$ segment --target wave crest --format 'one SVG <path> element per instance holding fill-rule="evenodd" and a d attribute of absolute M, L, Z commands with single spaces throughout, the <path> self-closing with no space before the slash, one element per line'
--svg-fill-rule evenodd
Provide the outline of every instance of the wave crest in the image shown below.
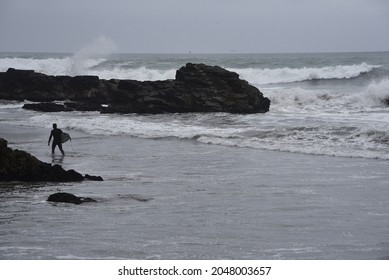
<path fill-rule="evenodd" d="M 288 83 L 315 80 L 346 79 L 355 78 L 363 74 L 369 73 L 369 72 L 383 66 L 377 65 L 370 65 L 364 62 L 360 64 L 348 65 L 329 66 L 320 68 L 310 68 L 306 67 L 300 68 L 288 68 L 288 67 L 272 69 L 266 68 L 262 69 L 260 68 L 247 68 L 241 69 L 233 68 L 229 68 L 230 71 L 236 72 L 244 79 L 256 85 L 272 84 L 279 83 Z"/>
<path fill-rule="evenodd" d="M 282 110 L 296 110 L 296 108 L 308 110 L 328 111 L 361 110 L 373 110 L 376 108 L 386 108 L 389 104 L 389 78 L 378 81 L 373 81 L 366 86 L 354 91 L 339 92 L 331 90 L 311 90 L 298 87 L 286 89 L 281 88 L 269 89 L 266 92 L 266 96 L 271 99 L 273 109 Z"/>

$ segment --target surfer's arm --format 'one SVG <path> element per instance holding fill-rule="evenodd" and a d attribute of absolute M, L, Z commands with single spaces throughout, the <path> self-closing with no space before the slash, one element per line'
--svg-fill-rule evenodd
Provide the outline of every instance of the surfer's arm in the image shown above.
<path fill-rule="evenodd" d="M 50 145 L 51 139 L 53 136 L 53 132 L 51 132 L 48 142 L 48 145 Z"/>

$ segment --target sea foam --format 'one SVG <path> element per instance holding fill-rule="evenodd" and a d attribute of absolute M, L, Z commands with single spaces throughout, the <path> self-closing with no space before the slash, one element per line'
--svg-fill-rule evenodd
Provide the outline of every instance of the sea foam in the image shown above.
<path fill-rule="evenodd" d="M 267 97 L 271 99 L 272 109 L 289 110 L 318 110 L 341 111 L 346 112 L 358 110 L 374 110 L 382 108 L 387 108 L 387 103 L 389 100 L 389 79 L 384 79 L 380 81 L 373 81 L 364 87 L 352 88 L 340 92 L 336 90 L 326 89 L 317 89 L 315 90 L 298 87 L 282 88 L 270 88 L 265 90 Z"/>
<path fill-rule="evenodd" d="M 235 68 L 229 68 L 229 70 L 236 72 L 244 79 L 248 80 L 251 84 L 260 85 L 279 83 L 288 83 L 314 80 L 347 79 L 355 78 L 361 75 L 369 72 L 382 66 L 377 65 L 370 65 L 364 62 L 360 64 L 331 66 L 316 68 L 310 68 L 306 67 L 300 68 L 287 68 L 289 67 L 271 69 L 267 68 L 245 68 L 241 69 Z"/>

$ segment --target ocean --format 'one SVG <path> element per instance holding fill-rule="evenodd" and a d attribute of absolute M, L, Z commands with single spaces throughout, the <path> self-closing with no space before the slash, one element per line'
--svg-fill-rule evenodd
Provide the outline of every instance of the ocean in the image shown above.
<path fill-rule="evenodd" d="M 7 138 L 10 147 L 26 150 L 44 161 L 62 164 L 64 168 L 104 177 L 104 182 L 86 182 L 74 184 L 33 184 L 9 183 L 0 188 L 0 259 L 127 259 L 380 259 L 389 257 L 389 52 L 365 53 L 255 54 L 124 54 L 92 53 L 84 50 L 75 54 L 27 53 L 0 53 L 0 72 L 9 68 L 30 69 L 50 75 L 96 75 L 103 79 L 165 80 L 174 79 L 176 70 L 188 62 L 217 65 L 237 73 L 271 100 L 270 111 L 264 114 L 193 113 L 187 114 L 140 115 L 101 114 L 96 112 L 39 113 L 22 109 L 23 102 L 0 100 L 0 137 Z M 46 144 L 52 123 L 72 135 L 72 142 L 65 146 L 66 157 L 52 156 Z M 45 201 L 48 195 L 59 190 L 95 198 L 99 203 L 79 206 L 54 204 Z"/>

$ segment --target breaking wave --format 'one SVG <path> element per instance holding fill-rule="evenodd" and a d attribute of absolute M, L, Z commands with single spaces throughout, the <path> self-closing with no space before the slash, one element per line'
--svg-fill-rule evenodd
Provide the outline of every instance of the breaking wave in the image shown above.
<path fill-rule="evenodd" d="M 0 58 L 0 71 L 5 71 L 9 68 L 24 69 L 31 69 L 49 75 L 96 75 L 103 79 L 132 79 L 142 81 L 150 80 L 151 81 L 159 80 L 174 79 L 176 71 L 180 66 L 178 65 L 165 65 L 162 68 L 151 65 L 140 65 L 136 63 L 133 66 L 131 61 L 123 60 L 111 60 L 109 57 L 109 50 L 113 48 L 107 40 L 100 39 L 93 44 L 72 55 L 59 58 L 28 58 L 16 57 Z M 350 79 L 356 78 L 380 68 L 380 65 L 371 65 L 364 62 L 360 64 L 348 65 L 329 66 L 318 68 L 311 68 L 307 67 L 299 68 L 287 68 L 289 67 L 271 69 L 269 68 L 226 68 L 231 71 L 237 72 L 241 78 L 246 80 L 253 85 L 259 86 L 269 84 L 278 84 L 317 80 Z M 99 48 L 101 53 L 96 53 Z"/>
<path fill-rule="evenodd" d="M 243 69 L 229 68 L 229 70 L 239 73 L 240 77 L 248 81 L 253 84 L 258 85 L 272 84 L 297 82 L 315 80 L 348 79 L 355 78 L 370 72 L 375 69 L 381 68 L 381 65 L 370 65 L 364 62 L 360 64 L 331 66 L 316 68 L 310 68 L 306 67 L 300 68 L 288 68 L 288 67 L 272 69 L 267 68 L 263 69 L 259 68 L 245 68 Z"/>
<path fill-rule="evenodd" d="M 173 138 L 190 140 L 206 144 L 267 150 L 330 156 L 389 159 L 389 132 L 387 124 L 388 119 L 382 119 L 385 113 L 377 114 L 368 119 L 358 117 L 351 115 L 324 115 L 308 114 L 294 115 L 293 120 L 289 119 L 291 114 L 274 116 L 270 115 L 236 115 L 224 113 L 196 114 L 169 114 L 160 116 L 146 115 L 103 115 L 96 113 L 64 113 L 57 114 L 45 113 L 40 115 L 29 113 L 29 118 L 12 119 L 13 124 L 49 128 L 52 122 L 60 123 L 62 128 L 81 131 L 94 135 L 115 136 L 128 136 L 147 139 L 168 139 Z M 327 121 L 323 122 L 323 115 Z M 373 121 L 374 117 L 378 118 Z"/>
<path fill-rule="evenodd" d="M 68 75 L 87 74 L 89 69 L 98 65 L 107 59 L 101 58 L 85 58 L 82 62 L 76 63 L 73 57 L 65 57 L 63 58 L 46 58 L 42 59 L 30 58 L 4 58 L 0 59 L 0 71 L 5 72 L 8 68 L 12 68 L 26 70 L 32 70 L 49 75 Z M 75 68 L 78 71 L 74 72 Z"/>
<path fill-rule="evenodd" d="M 72 55 L 59 57 L 57 54 L 56 57 L 8 57 L 0 58 L 0 71 L 5 72 L 8 68 L 12 68 L 26 70 L 32 70 L 49 75 L 70 75 L 70 76 L 91 74 L 90 69 L 102 64 L 108 60 L 107 58 L 116 48 L 114 42 L 110 39 L 104 36 L 99 36 L 89 44 L 85 46 L 80 50 Z"/>
<path fill-rule="evenodd" d="M 370 110 L 374 110 L 387 107 L 389 104 L 389 79 L 387 78 L 380 81 L 372 81 L 367 86 L 340 92 L 328 89 L 314 90 L 306 89 L 299 87 L 290 88 L 286 89 L 282 88 L 266 89 L 266 96 L 271 99 L 272 108 L 280 110 L 290 110 L 294 111 L 297 109 L 325 111 L 340 112 L 351 112 L 356 110 L 361 111 Z"/>

